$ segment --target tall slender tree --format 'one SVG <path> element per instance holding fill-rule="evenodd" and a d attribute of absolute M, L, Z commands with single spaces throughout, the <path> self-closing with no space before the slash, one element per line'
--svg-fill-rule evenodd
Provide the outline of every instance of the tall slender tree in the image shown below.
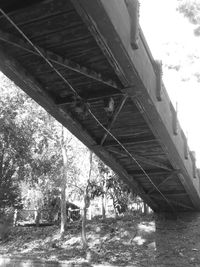
<path fill-rule="evenodd" d="M 83 206 L 82 223 L 82 239 L 83 247 L 86 248 L 87 248 L 88 244 L 87 245 L 86 228 L 86 224 L 87 208 L 88 208 L 90 204 L 89 189 L 91 177 L 92 172 L 93 160 L 93 154 L 90 150 L 89 153 L 89 165 L 88 178 L 86 182 L 84 193 L 84 202 Z"/>
<path fill-rule="evenodd" d="M 61 147 L 63 162 L 63 168 L 61 184 L 61 228 L 60 230 L 62 235 L 65 231 L 67 218 L 66 209 L 66 188 L 68 177 L 69 160 L 68 159 L 68 151 L 70 148 L 70 141 L 72 140 L 72 136 L 68 134 L 68 137 L 64 129 L 63 125 L 62 127 L 61 136 Z"/>

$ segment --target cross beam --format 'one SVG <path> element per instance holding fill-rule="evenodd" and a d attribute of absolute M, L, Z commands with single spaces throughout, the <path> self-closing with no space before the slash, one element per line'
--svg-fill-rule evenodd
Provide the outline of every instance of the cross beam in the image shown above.
<path fill-rule="evenodd" d="M 49 50 L 44 49 L 38 46 L 36 46 L 47 59 L 51 62 L 67 69 L 78 73 L 88 78 L 90 78 L 94 80 L 116 89 L 119 89 L 120 85 L 119 85 L 114 81 L 105 77 L 100 73 L 98 73 L 79 64 L 61 56 L 56 54 L 53 52 Z M 8 43 L 18 48 L 36 56 L 40 56 L 37 52 L 33 50 L 33 49 L 27 42 L 20 38 L 14 35 L 0 30 L 0 40 L 6 43 Z"/>
<path fill-rule="evenodd" d="M 171 173 L 171 174 L 165 178 L 162 182 L 157 185 L 157 188 L 161 188 L 166 182 L 172 178 L 173 178 L 173 177 L 176 173 L 177 175 L 179 171 L 174 171 L 172 172 Z M 146 193 L 149 195 L 156 190 L 154 189 L 156 188 L 152 188 L 149 192 Z"/>
<path fill-rule="evenodd" d="M 138 137 L 124 138 L 117 139 L 124 145 L 139 145 L 153 142 L 157 142 L 157 140 L 152 136 L 141 137 L 139 135 Z M 104 147 L 119 146 L 119 144 L 114 140 L 110 140 L 106 142 L 104 142 Z"/>
<path fill-rule="evenodd" d="M 132 155 L 137 161 L 142 162 L 149 165 L 158 167 L 159 168 L 164 169 L 170 171 L 171 171 L 171 169 L 165 165 L 161 163 L 147 158 L 136 154 L 135 153 Z M 108 148 L 108 152 L 109 151 L 113 153 L 117 154 L 121 156 L 125 156 L 128 157 L 128 154 L 124 154 L 126 153 L 120 151 L 119 149 L 115 148 Z"/>
<path fill-rule="evenodd" d="M 170 173 L 171 172 L 161 169 L 156 168 L 152 169 L 145 169 L 145 172 L 149 175 L 153 176 L 157 176 L 166 175 Z M 128 174 L 135 176 L 139 176 L 144 175 L 144 172 L 141 170 L 133 170 L 128 172 L 130 173 Z"/>
<path fill-rule="evenodd" d="M 83 98 L 86 102 L 98 101 L 105 98 L 109 97 L 122 96 L 123 94 L 119 92 L 116 91 L 116 89 L 112 90 L 94 92 L 95 91 L 87 91 L 79 94 L 79 96 Z M 66 97 L 61 97 L 58 99 L 57 99 L 55 104 L 59 106 L 68 105 L 74 103 L 74 97 L 72 96 L 64 96 Z"/>
<path fill-rule="evenodd" d="M 194 207 L 192 207 L 186 204 L 180 203 L 179 201 L 168 199 L 168 201 L 172 204 L 174 205 L 172 206 L 176 205 L 181 207 L 184 208 L 191 210 L 194 210 Z M 152 196 L 153 198 L 158 200 L 162 200 L 162 198 L 158 196 Z"/>
<path fill-rule="evenodd" d="M 117 108 L 107 128 L 107 129 L 109 132 L 112 128 L 115 122 L 123 107 L 128 97 L 126 94 Z M 106 132 L 103 137 L 100 143 L 100 145 L 104 145 L 103 144 L 106 139 L 108 135 L 108 132 Z"/>
<path fill-rule="evenodd" d="M 161 192 L 165 195 L 164 196 L 168 198 L 169 196 L 169 198 L 172 197 L 184 197 L 189 195 L 185 192 L 179 193 L 171 193 Z M 154 194 L 156 193 L 150 195 L 153 197 L 156 196 L 154 197 L 158 196 L 158 194 Z"/>

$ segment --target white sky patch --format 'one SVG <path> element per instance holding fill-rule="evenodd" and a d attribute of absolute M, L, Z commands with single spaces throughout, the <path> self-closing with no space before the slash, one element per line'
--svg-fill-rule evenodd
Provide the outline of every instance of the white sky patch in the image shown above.
<path fill-rule="evenodd" d="M 200 74 L 200 37 L 196 37 L 193 32 L 195 26 L 193 25 L 176 10 L 177 0 L 140 0 L 141 5 L 140 16 L 140 23 L 150 48 L 155 59 L 163 60 L 163 77 L 164 83 L 174 106 L 177 101 L 178 103 L 178 115 L 180 123 L 184 131 L 188 136 L 189 147 L 196 152 L 197 164 L 200 168 L 200 75 L 198 78 L 198 73 Z"/>

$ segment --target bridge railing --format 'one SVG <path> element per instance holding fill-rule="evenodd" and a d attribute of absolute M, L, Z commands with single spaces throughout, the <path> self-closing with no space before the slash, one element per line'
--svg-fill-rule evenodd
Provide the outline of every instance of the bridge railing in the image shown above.
<path fill-rule="evenodd" d="M 113 58 L 113 62 L 117 62 L 121 80 L 123 81 L 124 86 L 129 88 L 128 93 L 141 110 L 145 118 L 167 155 L 174 169 L 180 170 L 179 178 L 186 190 L 193 199 L 197 207 L 199 207 L 200 194 L 199 173 L 196 168 L 195 159 L 194 155 L 189 150 L 187 140 L 178 120 L 177 113 L 173 106 L 162 81 L 162 70 L 156 62 L 153 57 L 147 43 L 142 31 L 137 20 L 138 18 L 137 7 L 133 13 L 129 8 L 136 8 L 132 4 L 133 0 L 116 1 L 114 0 L 100 0 L 96 5 L 102 10 L 103 18 L 100 19 L 94 10 L 94 6 L 88 8 L 92 21 L 95 21 L 95 25 L 98 25 L 96 32 L 106 40 L 106 45 L 112 53 Z M 136 45 L 133 45 L 133 38 L 135 38 Z M 105 24 L 108 27 L 105 29 Z M 138 27 L 139 31 L 135 28 Z"/>
<path fill-rule="evenodd" d="M 195 152 L 190 151 L 188 144 L 187 138 L 184 132 L 178 119 L 177 111 L 174 107 L 167 92 L 166 88 L 162 80 L 162 67 L 161 62 L 154 61 L 153 57 L 146 42 L 146 41 L 141 29 L 140 30 L 140 38 L 142 38 L 145 45 L 145 48 L 148 55 L 153 69 L 156 76 L 157 81 L 155 90 L 151 94 L 156 104 L 158 111 L 159 109 L 159 105 L 162 105 L 162 109 L 170 116 L 166 117 L 166 120 L 164 116 L 166 126 L 168 123 L 168 128 L 171 129 L 171 133 L 172 137 L 175 141 L 177 143 L 178 151 L 185 164 L 190 177 L 193 178 L 192 181 L 196 189 L 200 192 L 200 170 L 196 168 L 196 163 Z M 184 177 L 179 178 L 184 182 Z"/>

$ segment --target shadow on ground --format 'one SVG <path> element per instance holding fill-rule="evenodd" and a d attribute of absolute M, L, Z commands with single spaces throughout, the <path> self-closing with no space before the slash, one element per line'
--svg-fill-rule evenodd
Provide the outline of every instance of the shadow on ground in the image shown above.
<path fill-rule="evenodd" d="M 90 248 L 87 252 L 82 249 L 80 234 L 80 228 L 78 224 L 73 224 L 69 225 L 66 235 L 60 240 L 59 229 L 55 226 L 41 228 L 21 227 L 14 228 L 10 234 L 7 240 L 0 242 L 0 254 L 5 257 L 17 257 L 18 261 L 26 259 L 28 264 L 28 260 L 34 259 L 37 265 L 34 265 L 34 261 L 28 265 L 22 265 L 20 266 L 40 266 L 37 261 L 42 260 L 42 266 L 125 266 L 131 266 L 135 267 L 144 266 L 160 266 L 179 266 L 183 267 L 192 266 L 200 266 L 200 213 L 188 213 L 184 214 L 179 214 L 177 218 L 169 218 L 168 215 L 154 218 L 151 216 L 127 216 L 118 220 L 108 219 L 104 222 L 100 220 L 95 220 L 89 223 L 87 229 L 87 235 Z M 2 261 L 1 266 L 14 266 L 11 262 L 7 265 Z"/>

